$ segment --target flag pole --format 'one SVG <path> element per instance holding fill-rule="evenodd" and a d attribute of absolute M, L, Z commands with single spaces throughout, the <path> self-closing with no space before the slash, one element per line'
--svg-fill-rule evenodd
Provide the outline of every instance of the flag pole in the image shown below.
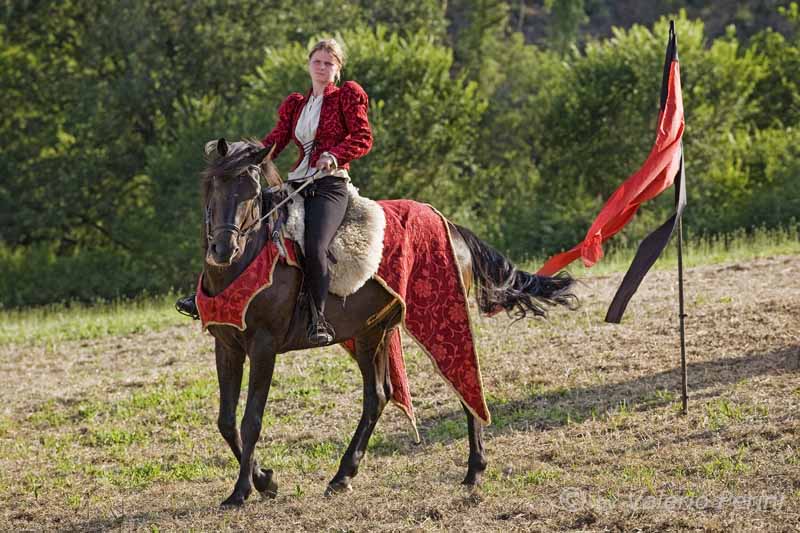
<path fill-rule="evenodd" d="M 683 143 L 681 139 L 680 148 L 681 152 L 680 167 L 675 183 L 676 215 L 678 238 L 677 237 L 678 255 L 679 314 L 680 347 L 681 369 L 681 381 L 682 415 L 688 415 L 688 383 L 685 341 L 685 317 L 686 319 L 683 274 L 683 244 L 682 215 L 686 202 L 686 188 Z M 674 47 L 675 59 L 677 59 L 677 39 L 674 21 L 670 21 L 669 33 L 671 41 Z"/>
<path fill-rule="evenodd" d="M 679 312 L 680 346 L 682 387 L 681 388 L 682 396 L 682 412 L 684 415 L 688 414 L 687 370 L 685 344 L 685 327 L 684 320 L 686 316 L 684 303 L 683 274 L 683 259 L 682 255 L 683 248 L 682 225 L 682 217 L 678 217 L 677 224 L 678 236 L 677 240 L 678 252 Z"/>

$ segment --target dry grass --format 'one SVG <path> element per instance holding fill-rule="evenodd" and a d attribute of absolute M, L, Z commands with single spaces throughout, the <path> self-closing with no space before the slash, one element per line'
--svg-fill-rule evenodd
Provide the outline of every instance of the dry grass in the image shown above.
<path fill-rule="evenodd" d="M 189 324 L 160 331 L 64 342 L 34 342 L 0 347 L 0 530 L 183 530 L 392 531 L 404 530 L 535 531 L 570 530 L 797 530 L 800 504 L 800 256 L 787 256 L 690 269 L 686 275 L 690 413 L 680 414 L 675 274 L 654 271 L 637 294 L 621 327 L 601 322 L 620 275 L 588 278 L 580 290 L 583 307 L 575 313 L 554 312 L 549 320 L 513 324 L 503 317 L 476 320 L 485 385 L 495 423 L 486 430 L 489 468 L 482 488 L 466 493 L 459 484 L 466 470 L 465 426 L 461 408 L 422 354 L 409 346 L 406 356 L 424 443 L 414 446 L 404 417 L 392 407 L 384 414 L 351 494 L 328 499 L 321 495 L 358 420 L 360 381 L 355 366 L 339 348 L 281 355 L 257 457 L 275 471 L 281 490 L 276 501 L 252 497 L 241 511 L 219 511 L 218 504 L 229 494 L 237 475 L 232 456 L 216 430 L 216 387 L 210 338 Z"/>

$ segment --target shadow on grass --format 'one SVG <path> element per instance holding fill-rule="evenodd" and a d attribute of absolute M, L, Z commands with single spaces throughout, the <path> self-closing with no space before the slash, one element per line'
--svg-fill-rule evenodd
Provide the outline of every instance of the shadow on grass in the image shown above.
<path fill-rule="evenodd" d="M 547 430 L 573 423 L 580 423 L 591 418 L 622 416 L 680 403 L 681 371 L 677 368 L 625 381 L 585 387 L 561 388 L 550 391 L 529 391 L 523 396 L 507 400 L 489 398 L 487 403 L 492 414 L 492 425 L 487 428 L 488 433 L 497 435 L 512 430 Z M 687 364 L 689 408 L 692 409 L 692 399 L 714 396 L 714 392 L 703 390 L 713 386 L 728 385 L 759 376 L 800 372 L 800 345 L 781 348 L 766 354 L 753 353 L 734 358 L 727 358 Z M 466 419 L 459 407 L 444 415 L 425 419 L 419 427 L 424 446 L 434 443 L 445 443 L 464 438 L 466 434 Z M 405 433 L 398 432 L 391 434 L 385 434 L 380 446 L 370 447 L 370 454 L 387 455 L 409 449 L 414 445 L 409 443 Z"/>

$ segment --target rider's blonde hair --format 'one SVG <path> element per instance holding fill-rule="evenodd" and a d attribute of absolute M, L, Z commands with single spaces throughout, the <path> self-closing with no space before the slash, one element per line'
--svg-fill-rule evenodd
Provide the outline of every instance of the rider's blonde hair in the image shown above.
<path fill-rule="evenodd" d="M 343 50 L 339 43 L 333 38 L 320 40 L 312 47 L 308 55 L 309 61 L 315 53 L 320 50 L 324 50 L 333 56 L 339 65 L 339 70 L 336 75 L 336 82 L 340 82 L 340 75 L 345 63 L 345 55 Z"/>

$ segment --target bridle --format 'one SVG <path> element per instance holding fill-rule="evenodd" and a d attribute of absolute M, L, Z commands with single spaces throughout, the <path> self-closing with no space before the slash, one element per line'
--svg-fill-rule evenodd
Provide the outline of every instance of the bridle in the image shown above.
<path fill-rule="evenodd" d="M 208 242 L 211 243 L 219 232 L 230 232 L 234 234 L 237 241 L 248 236 L 259 228 L 262 221 L 265 220 L 270 213 L 262 217 L 256 219 L 253 213 L 260 202 L 262 193 L 260 192 L 251 200 L 253 203 L 250 212 L 249 223 L 241 227 L 235 223 L 225 223 L 212 226 L 211 208 L 210 203 L 207 203 L 205 209 L 205 224 Z M 263 172 L 258 165 L 248 165 L 247 169 L 236 177 L 241 184 L 242 176 L 251 172 L 257 172 L 259 181 L 263 176 Z"/>

